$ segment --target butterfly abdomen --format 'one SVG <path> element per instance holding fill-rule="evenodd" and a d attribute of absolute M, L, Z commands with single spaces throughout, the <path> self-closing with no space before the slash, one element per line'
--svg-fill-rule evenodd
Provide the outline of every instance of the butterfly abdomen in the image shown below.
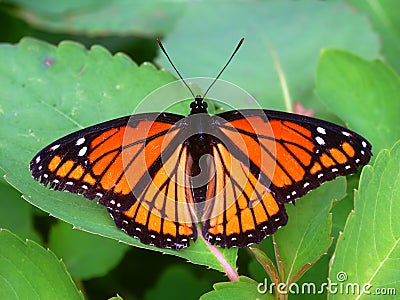
<path fill-rule="evenodd" d="M 188 151 L 188 155 L 190 158 L 187 165 L 187 169 L 186 173 L 188 177 L 189 182 L 193 192 L 193 198 L 196 203 L 203 203 L 206 199 L 207 185 L 212 175 L 212 166 L 213 162 L 212 153 L 211 142 L 213 138 L 210 134 L 200 133 L 192 136 L 188 138 L 186 142 Z"/>

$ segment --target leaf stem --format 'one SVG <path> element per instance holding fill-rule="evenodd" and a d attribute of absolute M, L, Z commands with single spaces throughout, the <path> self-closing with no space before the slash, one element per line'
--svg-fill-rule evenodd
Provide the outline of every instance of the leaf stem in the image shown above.
<path fill-rule="evenodd" d="M 203 241 L 204 241 L 207 246 L 215 256 L 222 266 L 226 272 L 226 276 L 228 277 L 230 281 L 234 282 L 238 281 L 239 277 L 237 271 L 233 269 L 231 265 L 229 264 L 224 256 L 216 247 L 212 245 L 205 239 L 201 233 L 199 235 Z"/>

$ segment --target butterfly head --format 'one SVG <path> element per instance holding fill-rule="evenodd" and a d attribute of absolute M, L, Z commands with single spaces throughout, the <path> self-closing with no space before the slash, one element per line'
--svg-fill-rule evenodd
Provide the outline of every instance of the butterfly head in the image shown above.
<path fill-rule="evenodd" d="M 201 113 L 207 113 L 207 109 L 208 105 L 207 104 L 204 100 L 204 98 L 199 95 L 197 95 L 194 100 L 190 105 L 190 115 Z"/>

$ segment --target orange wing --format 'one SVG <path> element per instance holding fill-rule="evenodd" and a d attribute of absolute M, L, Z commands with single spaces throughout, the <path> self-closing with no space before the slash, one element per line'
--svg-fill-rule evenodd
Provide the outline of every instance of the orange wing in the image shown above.
<path fill-rule="evenodd" d="M 368 163 L 372 154 L 370 144 L 361 136 L 340 126 L 321 120 L 282 112 L 255 110 L 245 110 L 243 111 L 231 111 L 217 115 L 216 123 L 219 131 L 216 135 L 219 141 L 214 147 L 215 176 L 208 186 L 206 210 L 203 216 L 203 234 L 208 241 L 223 247 L 237 246 L 241 247 L 260 242 L 266 235 L 274 233 L 279 227 L 285 225 L 287 221 L 284 203 L 293 201 L 325 182 L 340 176 L 355 173 L 359 167 Z"/>
<path fill-rule="evenodd" d="M 139 201 L 135 202 L 128 210 L 124 212 L 109 210 L 117 226 L 132 236 L 140 239 L 143 243 L 156 246 L 162 248 L 180 249 L 189 246 L 190 239 L 196 240 L 197 236 L 196 220 L 194 210 L 194 202 L 188 181 L 187 170 L 187 158 L 188 154 L 187 147 L 180 143 L 176 145 L 173 140 L 168 146 L 164 154 L 167 158 L 163 161 L 162 166 L 154 174 L 150 174 L 152 179 L 144 186 L 138 194 Z M 173 149 L 172 154 L 168 155 L 169 149 Z M 136 172 L 133 168 L 132 172 Z"/>
<path fill-rule="evenodd" d="M 209 242 L 224 247 L 244 247 L 252 243 L 257 243 L 287 223 L 284 203 L 293 201 L 321 184 L 338 176 L 354 173 L 361 166 L 367 164 L 371 156 L 371 146 L 364 138 L 349 130 L 331 123 L 307 117 L 272 111 L 246 110 L 228 112 L 204 119 L 209 120 L 214 137 L 207 136 L 208 145 L 204 144 L 204 132 L 201 140 L 187 139 L 190 122 L 175 124 L 184 117 L 171 114 L 142 114 L 106 122 L 71 134 L 53 143 L 38 153 L 32 160 L 30 166 L 34 178 L 56 190 L 65 190 L 80 194 L 90 199 L 98 198 L 100 203 L 107 207 L 117 226 L 144 243 L 163 248 L 181 249 L 197 238 L 197 216 L 201 216 L 202 233 Z M 206 160 L 208 184 L 202 187 L 195 187 L 191 177 L 193 169 L 193 155 L 198 158 L 198 152 L 203 146 L 211 156 Z"/>
<path fill-rule="evenodd" d="M 268 187 L 260 183 L 259 181 L 240 160 L 235 157 L 226 145 L 219 143 L 213 149 L 213 153 L 215 165 L 215 171 L 214 176 L 209 184 L 207 197 L 203 219 L 203 236 L 211 243 L 223 247 L 244 247 L 252 243 L 258 243 L 268 235 L 274 233 L 279 227 L 284 226 L 287 222 L 287 217 L 284 204 L 276 201 Z"/>
<path fill-rule="evenodd" d="M 65 190 L 82 195 L 90 199 L 98 198 L 100 203 L 107 207 L 117 226 L 147 244 L 153 244 L 159 247 L 178 249 L 189 244 L 189 238 L 196 238 L 196 228 L 190 210 L 191 194 L 187 192 L 181 168 L 176 168 L 178 162 L 178 166 L 186 166 L 187 149 L 173 141 L 178 138 L 181 130 L 173 125 L 183 117 L 164 113 L 160 114 L 145 114 L 113 120 L 78 131 L 56 141 L 39 152 L 31 161 L 30 168 L 34 178 L 56 190 Z"/>

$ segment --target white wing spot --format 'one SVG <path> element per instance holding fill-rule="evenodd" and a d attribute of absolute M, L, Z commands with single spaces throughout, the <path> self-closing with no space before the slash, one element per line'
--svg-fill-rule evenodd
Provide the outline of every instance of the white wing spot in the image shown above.
<path fill-rule="evenodd" d="M 171 238 L 167 238 L 167 240 L 166 238 L 167 242 L 171 242 L 172 241 Z"/>
<path fill-rule="evenodd" d="M 281 219 L 279 217 L 278 217 L 273 220 L 277 222 Z"/>
<path fill-rule="evenodd" d="M 349 132 L 343 131 L 342 130 L 342 134 L 348 137 L 349 136 L 351 135 Z"/>
<path fill-rule="evenodd" d="M 110 199 L 110 204 L 115 205 L 115 201 L 112 199 L 111 201 Z"/>
<path fill-rule="evenodd" d="M 53 146 L 49 149 L 53 151 L 59 148 L 61 146 L 58 144 Z"/>
<path fill-rule="evenodd" d="M 188 239 L 184 238 L 180 241 L 185 242 L 187 242 L 187 240 Z"/>
<path fill-rule="evenodd" d="M 121 222 L 124 224 L 128 224 L 128 221 L 124 220 Z"/>
<path fill-rule="evenodd" d="M 38 170 L 42 170 L 42 166 L 40 165 L 38 168 Z"/>
<path fill-rule="evenodd" d="M 121 203 L 118 202 L 116 205 L 118 208 L 121 207 Z"/>
<path fill-rule="evenodd" d="M 345 168 L 347 170 L 351 168 L 351 166 L 350 165 L 346 165 Z"/>
<path fill-rule="evenodd" d="M 325 129 L 321 127 L 317 127 L 317 132 L 318 132 L 325 135 L 326 134 L 326 130 Z"/>
<path fill-rule="evenodd" d="M 332 170 L 330 171 L 334 172 L 338 172 L 338 169 L 336 168 L 332 168 Z"/>
<path fill-rule="evenodd" d="M 220 237 L 216 237 L 216 241 L 221 241 L 221 238 Z"/>
<path fill-rule="evenodd" d="M 315 139 L 319 145 L 325 145 L 325 143 L 324 139 L 319 136 L 318 135 Z"/>
<path fill-rule="evenodd" d="M 364 141 L 362 141 L 362 145 L 365 149 L 367 145 L 368 144 Z"/>
<path fill-rule="evenodd" d="M 86 190 L 89 188 L 85 185 L 82 185 L 82 188 Z"/>
<path fill-rule="evenodd" d="M 287 195 L 287 197 L 286 195 L 287 199 L 290 199 L 291 195 Z"/>
<path fill-rule="evenodd" d="M 293 191 L 292 194 L 293 196 L 297 194 L 296 191 Z"/>
<path fill-rule="evenodd" d="M 365 155 L 365 152 L 362 150 L 359 152 L 363 155 Z"/>
<path fill-rule="evenodd" d="M 236 241 L 238 239 L 236 237 L 232 237 L 231 240 L 232 241 Z"/>
<path fill-rule="evenodd" d="M 136 226 L 136 231 L 141 232 L 141 228 L 137 227 Z"/>
<path fill-rule="evenodd" d="M 81 145 L 85 142 L 85 138 L 83 137 L 79 138 L 76 142 L 77 147 L 78 146 Z"/>
<path fill-rule="evenodd" d="M 68 182 L 67 180 L 66 185 L 73 185 L 73 182 L 69 181 Z"/>
<path fill-rule="evenodd" d="M 39 157 L 41 156 L 37 156 L 35 160 L 37 165 L 37 163 L 39 163 L 41 158 Z"/>
<path fill-rule="evenodd" d="M 78 153 L 78 156 L 81 156 L 85 155 L 85 154 L 87 150 L 87 146 L 85 146 L 81 148 Z"/>
<path fill-rule="evenodd" d="M 248 237 L 251 238 L 254 236 L 250 233 L 249 235 L 248 233 Z"/>
<path fill-rule="evenodd" d="M 307 183 L 304 183 L 303 187 L 305 188 L 310 185 L 309 182 L 305 182 Z"/>
<path fill-rule="evenodd" d="M 96 196 L 100 198 L 101 197 L 104 195 L 101 193 L 96 193 Z"/>
<path fill-rule="evenodd" d="M 154 239 L 156 237 L 154 236 L 156 235 L 152 234 L 149 236 Z"/>
<path fill-rule="evenodd" d="M 319 178 L 323 177 L 323 173 L 320 173 L 320 175 L 319 173 L 317 177 Z"/>
<path fill-rule="evenodd" d="M 53 183 L 57 183 L 55 184 L 59 183 L 59 180 L 55 179 L 54 178 Z"/>
<path fill-rule="evenodd" d="M 355 161 L 357 163 L 361 162 L 359 161 L 361 160 L 357 158 Z"/>
<path fill-rule="evenodd" d="M 48 174 L 44 173 L 46 174 L 43 174 L 44 179 L 45 178 L 48 178 Z"/>

